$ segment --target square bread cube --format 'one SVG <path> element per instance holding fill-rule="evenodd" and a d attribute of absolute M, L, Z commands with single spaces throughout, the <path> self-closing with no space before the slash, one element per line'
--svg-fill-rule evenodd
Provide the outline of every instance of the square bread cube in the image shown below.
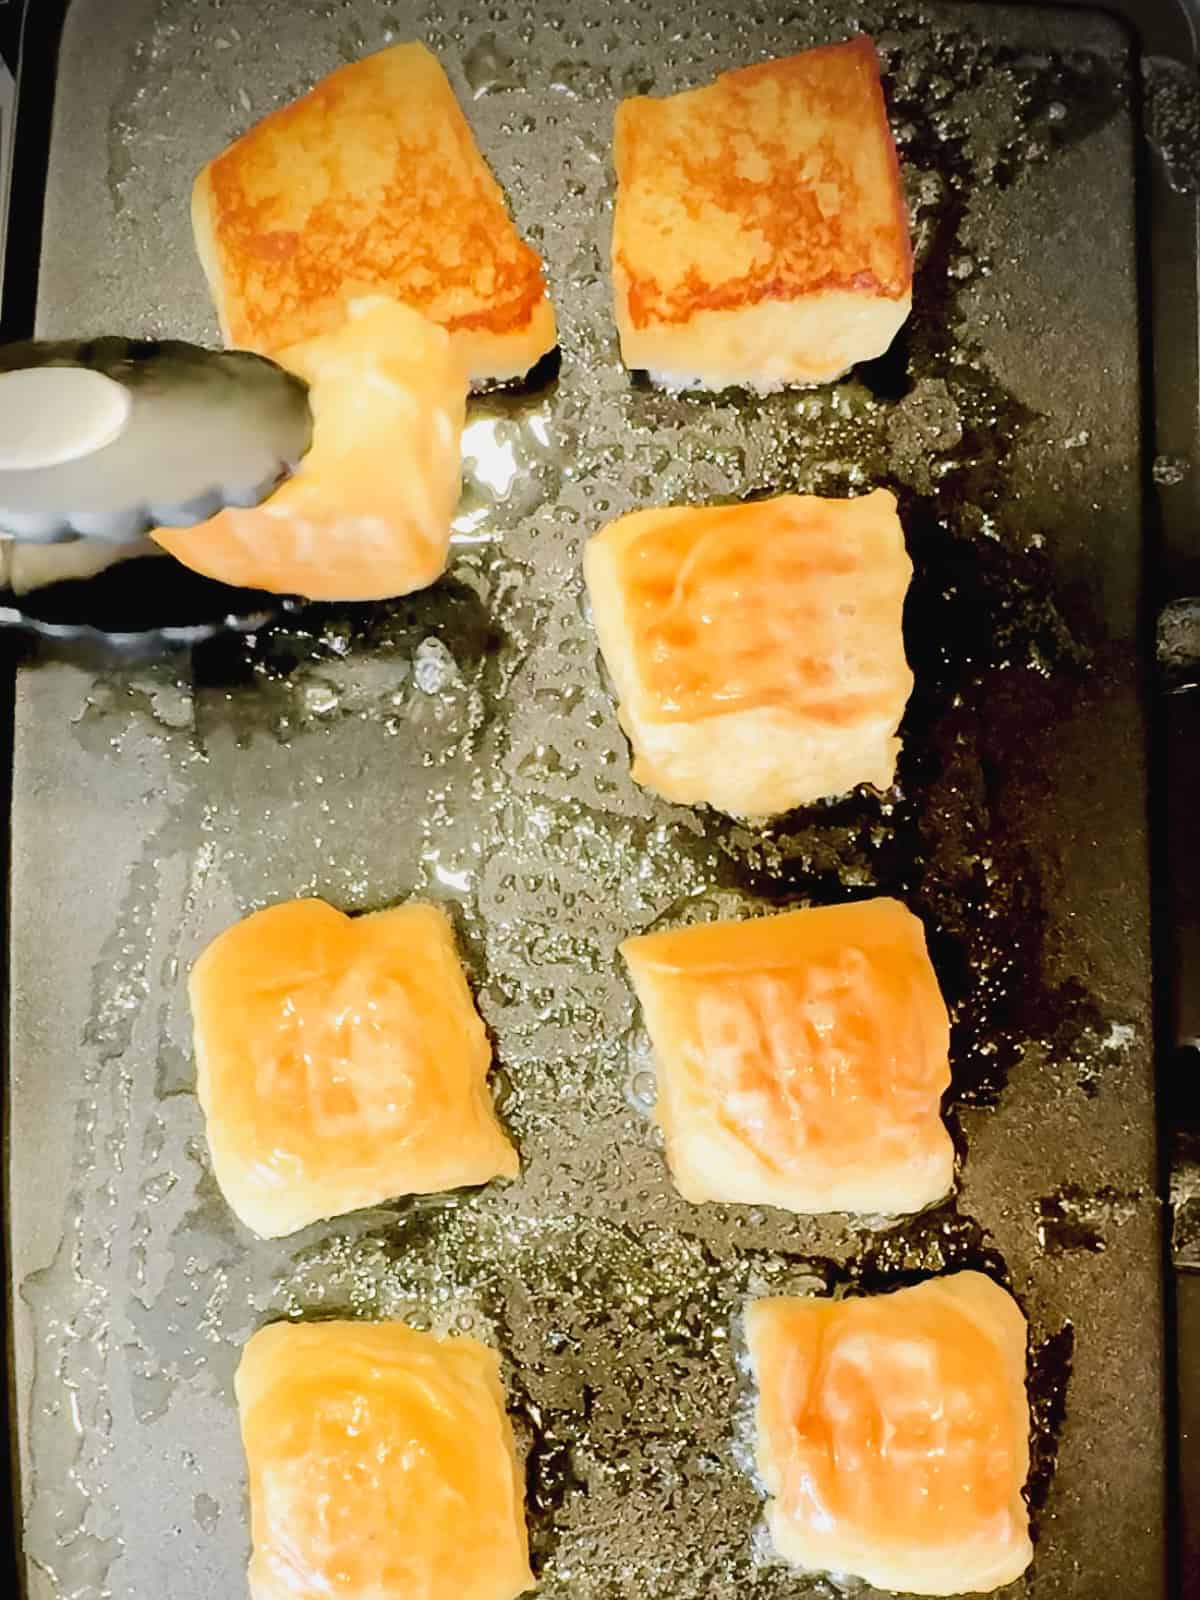
<path fill-rule="evenodd" d="M 353 919 L 318 899 L 304 899 L 261 910 L 222 933 L 199 957 L 189 979 L 200 1095 L 216 1177 L 231 1207 L 246 1225 L 264 1238 L 285 1235 L 313 1222 L 404 1195 L 436 1192 L 517 1175 L 517 1155 L 498 1123 L 487 1086 L 491 1050 L 458 959 L 450 922 L 442 910 L 419 902 Z"/>
<path fill-rule="evenodd" d="M 612 248 L 616 312 L 624 362 L 671 387 L 744 385 L 760 391 L 828 382 L 886 350 L 911 309 L 912 260 L 903 192 L 873 42 L 863 37 L 725 73 L 707 86 L 662 98 L 636 97 L 622 102 L 617 112 L 614 156 L 618 182 Z"/>
<path fill-rule="evenodd" d="M 248 1470 L 253 1551 L 249 1571 L 252 1600 L 297 1600 L 328 1596 L 343 1600 L 512 1600 L 534 1585 L 528 1559 L 522 1484 L 495 1351 L 467 1337 L 439 1338 L 398 1323 L 329 1321 L 309 1324 L 276 1323 L 256 1333 L 245 1348 L 235 1382 Z"/>
<path fill-rule="evenodd" d="M 267 355 L 336 330 L 350 299 L 373 293 L 394 297 L 447 329 L 473 382 L 521 378 L 556 345 L 555 321 L 538 254 L 521 239 L 442 68 L 423 44 L 398 44 L 332 72 L 299 100 L 268 115 L 202 170 L 194 187 L 192 213 L 195 240 L 227 343 Z"/>
<path fill-rule="evenodd" d="M 936 1596 L 992 1591 L 1016 1580 L 1033 1558 L 1022 1488 L 1029 1470 L 1029 1410 L 1025 1387 L 1026 1321 L 1012 1297 L 984 1275 L 966 1270 L 885 1294 L 837 1301 L 801 1298 L 760 1299 L 746 1310 L 746 1332 L 757 1386 L 757 1463 L 770 1498 L 766 1518 L 777 1553 L 801 1570 L 861 1578 L 881 1590 Z"/>
<path fill-rule="evenodd" d="M 948 1016 L 928 954 L 921 922 L 896 900 L 879 898 L 832 907 L 803 910 L 741 921 L 707 923 L 630 938 L 621 945 L 652 1041 L 658 1078 L 657 1119 L 664 1133 L 667 1160 L 678 1191 L 691 1203 L 714 1201 L 769 1205 L 800 1213 L 844 1212 L 894 1215 L 914 1212 L 947 1194 L 953 1181 L 954 1147 L 940 1116 L 940 1098 L 950 1082 Z"/>
<path fill-rule="evenodd" d="M 791 495 L 730 506 L 665 508 L 635 512 L 604 527 L 585 547 L 584 568 L 602 652 L 618 691 L 621 722 L 632 744 L 634 779 L 676 803 L 710 805 L 733 815 L 762 818 L 869 784 L 885 790 L 893 780 L 899 744 L 897 731 L 914 681 L 905 658 L 902 630 L 904 601 L 912 571 L 893 495 L 881 490 L 846 500 Z"/>

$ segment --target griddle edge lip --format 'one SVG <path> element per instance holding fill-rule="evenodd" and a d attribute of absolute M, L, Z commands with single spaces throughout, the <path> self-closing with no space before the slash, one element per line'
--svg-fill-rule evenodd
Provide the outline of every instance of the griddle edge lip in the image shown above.
<path fill-rule="evenodd" d="M 1144 558 L 1141 621 L 1150 720 L 1149 821 L 1154 1019 L 1160 1193 L 1167 1201 L 1163 1234 L 1164 1388 L 1167 1452 L 1168 1592 L 1182 1600 L 1200 1600 L 1200 1231 L 1182 1228 L 1171 1201 L 1176 1194 L 1200 1190 L 1200 834 L 1195 807 L 1200 789 L 1200 650 L 1183 664 L 1156 651 L 1166 613 L 1200 610 L 1200 540 L 1196 487 L 1200 480 L 1200 199 L 1195 174 L 1187 192 L 1171 183 L 1163 155 L 1150 144 L 1148 108 L 1143 98 L 1136 192 L 1143 389 Z M 1122 18 L 1133 34 L 1141 62 L 1176 62 L 1190 74 L 1195 95 L 1200 98 L 1200 0 L 1120 0 L 1107 8 Z M 1184 470 L 1156 475 L 1153 463 L 1165 456 Z"/>
<path fill-rule="evenodd" d="M 1171 602 L 1200 598 L 1200 528 L 1196 526 L 1194 484 L 1200 480 L 1200 301 L 1200 207 L 1195 196 L 1174 192 L 1143 139 L 1139 164 L 1139 238 L 1150 242 L 1149 259 L 1142 259 L 1143 371 L 1152 375 L 1145 396 L 1146 546 L 1144 633 L 1152 651 L 1158 615 Z M 1177 1152 L 1200 1146 L 1200 829 L 1186 798 L 1200 794 L 1200 686 L 1170 693 L 1164 688 L 1155 707 L 1151 779 L 1155 962 L 1163 1191 L 1169 1183 Z M 16 136 L 6 234 L 23 240 L 23 249 L 6 251 L 0 307 L 0 340 L 32 337 L 59 42 L 70 0 L 16 0 L 22 9 L 17 89 Z M 1173 1257 L 1169 1229 L 1164 1243 L 1169 1327 L 1167 1336 L 1173 1520 L 1178 1529 L 1170 1588 L 1182 1600 L 1200 1600 L 1200 1436 L 1189 1444 L 1183 1418 L 1200 1424 L 1200 1304 L 1183 1320 L 1183 1308 L 1200 1299 L 1200 1262 Z M 0 1203 L 7 1218 L 9 1038 L 8 951 L 14 690 L 22 643 L 12 631 L 0 630 L 0 881 L 4 887 L 0 934 L 5 958 L 0 969 L 4 1030 L 0 1056 L 0 1152 L 4 1159 Z M 1033 9 L 1088 9 L 1118 17 L 1130 31 L 1139 59 L 1161 56 L 1195 72 L 1200 66 L 1200 0 L 1052 0 Z M 14 1597 L 23 1593 L 12 1347 L 13 1307 L 6 1226 L 0 1228 L 0 1268 L 4 1269 L 6 1384 L 2 1402 L 9 1443 L 3 1458 L 8 1512 L 0 1511 L 0 1581 Z M 1179 485 L 1156 484 L 1150 470 L 1156 453 L 1182 458 L 1188 469 Z"/>
<path fill-rule="evenodd" d="M 6 248 L 0 310 L 0 341 L 33 336 L 58 53 L 69 0 L 16 0 L 20 10 L 14 142 L 8 214 L 0 220 L 7 241 L 22 240 L 23 248 Z M 3 1020 L 0 1042 L 0 1209 L 0 1267 L 4 1276 L 4 1391 L 2 1400 L 7 1446 L 0 1456 L 4 1495 L 0 1507 L 0 1590 L 18 1598 L 25 1592 L 13 1357 L 14 1293 L 8 1261 L 9 1109 L 9 929 L 14 707 L 17 664 L 28 645 L 12 630 L 0 630 L 0 859 L 0 951 L 0 1004 Z"/>

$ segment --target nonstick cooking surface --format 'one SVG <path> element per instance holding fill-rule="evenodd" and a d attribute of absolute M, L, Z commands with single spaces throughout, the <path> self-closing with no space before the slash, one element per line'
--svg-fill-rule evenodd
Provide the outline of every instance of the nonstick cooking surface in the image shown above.
<path fill-rule="evenodd" d="M 35 659 L 18 681 L 13 856 L 10 1204 L 18 1426 L 30 1593 L 40 1597 L 238 1596 L 249 1542 L 231 1377 L 247 1335 L 278 1315 L 388 1315 L 499 1344 L 527 1466 L 531 1542 L 547 1600 L 755 1600 L 831 1593 L 767 1560 L 747 1458 L 738 1313 L 749 1293 L 878 1289 L 951 1266 L 981 1266 L 1011 1287 L 1030 1317 L 1037 1556 L 1023 1591 L 1033 1596 L 1163 1595 L 1161 1235 L 1152 1096 L 1144 710 L 1136 660 L 1142 553 L 1132 91 L 1137 68 L 1120 27 L 1098 14 L 1001 7 L 734 3 L 407 5 L 355 0 L 74 0 L 60 64 L 38 331 L 44 337 L 120 332 L 214 340 L 217 333 L 190 240 L 187 193 L 202 160 L 328 69 L 397 38 L 422 37 L 444 60 L 525 233 L 544 250 L 561 320 L 562 370 L 526 391 L 472 402 L 467 486 L 451 573 L 432 591 L 391 605 L 315 608 L 161 663 L 95 668 Z M 842 36 L 858 27 L 878 36 L 908 186 L 919 265 L 913 318 L 898 350 L 831 389 L 769 398 L 666 396 L 622 371 L 608 301 L 609 133 L 616 98 L 703 82 L 716 70 Z M 659 802 L 634 786 L 582 597 L 580 546 L 597 525 L 638 505 L 776 491 L 855 492 L 880 483 L 898 490 L 916 572 L 905 628 L 916 679 L 897 784 L 755 829 Z M 671 1190 L 649 1114 L 649 1057 L 614 945 L 650 925 L 873 893 L 897 893 L 924 917 L 955 1022 L 951 1114 L 963 1168 L 953 1201 L 900 1225 L 685 1204 Z M 361 910 L 421 894 L 451 908 L 497 1053 L 499 1102 L 524 1159 L 518 1184 L 384 1207 L 264 1245 L 232 1220 L 210 1175 L 193 1083 L 184 974 L 209 937 L 252 907 L 306 892 Z"/>

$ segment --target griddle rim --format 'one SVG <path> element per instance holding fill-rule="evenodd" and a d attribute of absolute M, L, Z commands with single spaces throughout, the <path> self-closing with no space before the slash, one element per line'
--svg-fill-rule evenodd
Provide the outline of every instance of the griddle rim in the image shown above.
<path fill-rule="evenodd" d="M 1144 486 L 1143 660 L 1153 663 L 1159 617 L 1169 604 L 1200 603 L 1200 313 L 1200 194 L 1175 189 L 1146 136 L 1145 101 L 1134 107 L 1142 132 L 1136 160 L 1143 390 Z M 1152 888 L 1161 1193 L 1186 1166 L 1200 1172 L 1200 831 L 1195 810 L 1200 791 L 1200 656 L 1183 679 L 1162 672 L 1152 706 L 1151 795 Z M 11 18 L 0 17 L 0 53 L 18 37 L 16 130 L 5 237 L 21 240 L 21 248 L 6 250 L 0 305 L 0 341 L 33 337 L 58 50 L 70 0 L 16 0 Z M 1166 1373 L 1169 1513 L 1175 1530 L 1169 1591 L 1181 1600 L 1200 1600 L 1200 1255 L 1173 1248 L 1171 1227 L 1165 1231 Z M 1200 102 L 1200 0 L 1061 0 L 1040 4 L 1029 9 L 1102 11 L 1126 26 L 1137 61 L 1174 62 L 1192 75 Z M 0 1264 L 5 1280 L 5 1349 L 7 1378 L 2 1401 L 9 1446 L 0 1469 L 7 1483 L 7 1511 L 0 1509 L 0 1580 L 14 1596 L 22 1593 L 21 1519 L 12 1361 L 13 1308 L 5 1226 L 0 1228 Z M 15 668 L 23 647 L 18 635 L 0 629 L 0 885 L 0 941 L 7 954 Z M 0 1055 L 0 1083 L 8 1082 L 7 958 L 0 968 L 0 1001 L 5 1019 Z M 0 1107 L 0 1154 L 4 1157 L 0 1219 L 8 1217 L 7 1095 Z M 1158 456 L 1169 456 L 1185 467 L 1175 482 L 1156 482 L 1151 466 Z M 978 10 L 991 0 L 960 0 Z"/>

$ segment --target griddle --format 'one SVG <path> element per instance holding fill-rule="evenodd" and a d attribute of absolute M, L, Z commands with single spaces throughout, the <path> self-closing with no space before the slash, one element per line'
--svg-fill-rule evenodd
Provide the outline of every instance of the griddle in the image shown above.
<path fill-rule="evenodd" d="M 1180 1159 L 1168 1211 L 1166 1154 L 1187 1155 L 1188 1106 L 1154 1087 L 1179 1083 L 1199 1032 L 1200 950 L 1184 938 L 1200 879 L 1183 759 L 1199 780 L 1195 595 L 1197 89 L 1189 11 L 1179 3 L 1108 8 L 643 0 L 637 5 L 257 0 L 72 0 L 56 55 L 41 7 L 25 68 L 29 162 L 55 85 L 33 329 L 10 326 L 32 299 L 33 233 L 9 237 L 9 330 L 56 338 L 123 326 L 146 337 L 216 338 L 188 226 L 186 193 L 203 159 L 333 66 L 399 38 L 421 37 L 444 61 L 524 232 L 545 254 L 561 322 L 562 367 L 542 383 L 472 402 L 467 486 L 450 573 L 433 591 L 387 605 L 311 608 L 163 659 L 82 661 L 38 643 L 14 672 L 10 873 L 7 1226 L 21 1579 L 34 1600 L 241 1594 L 248 1535 L 231 1373 L 252 1329 L 278 1315 L 390 1316 L 489 1338 L 500 1347 L 526 1467 L 533 1558 L 551 1600 L 724 1600 L 833 1594 L 769 1561 L 748 1474 L 739 1311 L 750 1293 L 875 1291 L 954 1266 L 979 1266 L 1013 1289 L 1029 1317 L 1036 1556 L 1024 1594 L 1158 1600 L 1177 1579 L 1175 1465 L 1171 1260 L 1200 1267 L 1193 1170 Z M 600 522 L 640 505 L 793 490 L 841 494 L 874 484 L 897 490 L 916 570 L 905 630 L 916 679 L 896 788 L 793 814 L 764 830 L 659 802 L 634 786 L 581 592 L 579 549 Z M 840 37 L 859 27 L 877 36 L 912 210 L 918 264 L 913 321 L 891 354 L 827 390 L 770 397 L 665 395 L 621 369 L 606 278 L 611 110 L 621 94 L 681 89 L 726 67 Z M 963 1163 L 953 1200 L 901 1224 L 686 1204 L 671 1190 L 649 1114 L 648 1046 L 613 947 L 629 931 L 692 918 L 872 894 L 898 894 L 923 916 L 954 1021 L 951 1120 Z M 449 907 L 497 1050 L 499 1104 L 524 1158 L 519 1184 L 380 1207 L 264 1245 L 235 1224 L 213 1184 L 195 1095 L 183 977 L 206 940 L 250 908 L 306 892 L 354 911 L 421 894 Z M 17 220 L 37 214 L 38 185 L 18 163 Z M 1160 610 L 1165 617 L 1160 678 L 1149 668 Z"/>

